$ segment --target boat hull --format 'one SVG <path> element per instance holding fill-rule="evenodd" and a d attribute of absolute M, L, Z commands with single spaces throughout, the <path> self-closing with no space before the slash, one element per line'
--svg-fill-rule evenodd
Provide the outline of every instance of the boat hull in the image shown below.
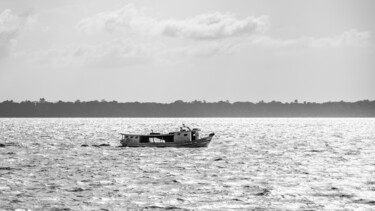
<path fill-rule="evenodd" d="M 128 144 L 125 139 L 120 141 L 123 148 L 124 147 L 165 147 L 184 148 L 193 148 L 208 147 L 208 146 L 212 139 L 214 135 L 215 134 L 211 134 L 207 137 L 203 138 L 189 142 L 183 143 L 173 143 L 168 142 L 164 143 L 146 143 Z"/>

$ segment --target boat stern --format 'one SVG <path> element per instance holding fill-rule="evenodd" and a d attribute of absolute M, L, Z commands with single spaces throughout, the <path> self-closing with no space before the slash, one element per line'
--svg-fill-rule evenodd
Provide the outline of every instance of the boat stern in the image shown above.
<path fill-rule="evenodd" d="M 215 134 L 214 133 L 210 133 L 208 137 L 202 138 L 195 141 L 192 141 L 192 147 L 208 147 L 208 146 L 210 143 L 212 139 Z"/>

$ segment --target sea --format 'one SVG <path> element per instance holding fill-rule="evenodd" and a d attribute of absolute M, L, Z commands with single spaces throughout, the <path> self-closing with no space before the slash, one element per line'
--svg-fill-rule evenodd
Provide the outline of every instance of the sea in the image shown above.
<path fill-rule="evenodd" d="M 375 118 L 370 118 L 0 118 L 0 210 L 24 211 L 29 210 L 219 210 L 375 210 Z M 134 148 L 120 147 L 120 132 L 132 133 L 169 132 L 178 130 L 182 124 L 201 129 L 201 137 L 214 131 L 215 135 L 208 148 Z"/>

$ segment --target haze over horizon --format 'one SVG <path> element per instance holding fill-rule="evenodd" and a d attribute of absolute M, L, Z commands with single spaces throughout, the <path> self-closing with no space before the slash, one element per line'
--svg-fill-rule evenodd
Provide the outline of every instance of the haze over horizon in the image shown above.
<path fill-rule="evenodd" d="M 0 102 L 7 100 L 21 101 L 45 99 L 49 101 L 64 101 L 115 100 L 121 102 L 154 102 L 167 103 L 179 100 L 187 101 L 202 100 L 213 102 L 224 100 L 257 102 L 263 100 L 267 102 L 272 101 L 290 102 L 296 100 L 313 102 L 375 100 L 375 23 L 375 1 L 369 0 L 317 0 L 313 1 L 301 0 L 274 1 L 244 0 L 231 1 L 227 0 L 185 1 L 164 0 L 160 1 L 142 0 L 134 1 L 112 0 L 53 1 L 39 0 L 1 0 L 0 5 Z"/>

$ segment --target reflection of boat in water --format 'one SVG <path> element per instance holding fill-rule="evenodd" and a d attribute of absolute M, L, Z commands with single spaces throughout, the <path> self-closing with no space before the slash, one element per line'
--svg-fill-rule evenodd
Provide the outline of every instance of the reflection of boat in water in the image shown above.
<path fill-rule="evenodd" d="M 184 125 L 180 129 L 180 131 L 167 133 L 168 134 L 152 133 L 146 135 L 134 134 L 129 134 L 121 133 L 122 137 L 121 141 L 121 145 L 125 147 L 185 147 L 192 148 L 203 147 L 207 147 L 215 134 L 213 132 L 206 137 L 202 138 L 199 137 L 199 129 L 195 128 L 191 130 L 190 128 Z"/>

